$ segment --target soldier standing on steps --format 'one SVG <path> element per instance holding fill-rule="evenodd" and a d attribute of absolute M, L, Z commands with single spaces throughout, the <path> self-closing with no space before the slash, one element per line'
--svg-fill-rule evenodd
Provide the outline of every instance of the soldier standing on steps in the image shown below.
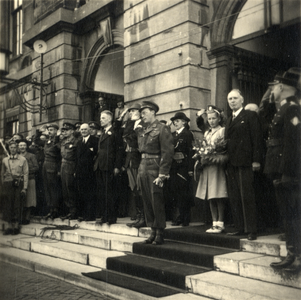
<path fill-rule="evenodd" d="M 139 151 L 141 152 L 141 160 L 138 172 L 138 186 L 140 187 L 143 201 L 146 221 L 147 226 L 151 227 L 152 231 L 150 237 L 144 242 L 148 244 L 160 245 L 164 243 L 163 236 L 163 231 L 166 226 L 165 211 L 165 203 L 163 195 L 163 183 L 169 173 L 174 152 L 173 139 L 169 127 L 159 122 L 156 118 L 156 114 L 160 108 L 156 104 L 150 101 L 143 101 L 140 111 L 143 122 L 148 126 L 145 129 L 141 128 L 137 129 Z"/>
<path fill-rule="evenodd" d="M 272 89 L 271 102 L 275 102 L 277 111 L 270 126 L 269 137 L 267 141 L 267 150 L 265 167 L 264 172 L 272 178 L 278 203 L 280 203 L 280 209 L 284 210 L 287 256 L 283 261 L 270 263 L 274 269 L 283 269 L 288 272 L 297 272 L 301 270 L 301 206 L 300 179 L 301 171 L 300 166 L 301 148 L 300 144 L 301 140 L 300 109 L 299 99 L 295 96 L 300 90 L 300 82 L 301 68 L 290 68 L 288 71 L 277 74 L 273 82 L 269 84 Z"/>

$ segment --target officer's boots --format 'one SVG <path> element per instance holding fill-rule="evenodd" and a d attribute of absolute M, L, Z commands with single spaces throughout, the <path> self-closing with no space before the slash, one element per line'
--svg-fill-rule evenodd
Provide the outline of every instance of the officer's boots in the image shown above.
<path fill-rule="evenodd" d="M 295 260 L 295 256 L 289 253 L 288 254 L 285 259 L 280 262 L 274 262 L 270 264 L 271 267 L 275 269 L 282 269 L 287 267 L 291 265 Z"/>
<path fill-rule="evenodd" d="M 151 243 L 154 245 L 162 245 L 164 243 L 163 234 L 164 229 L 157 229 L 156 232 L 156 236 L 153 242 Z"/>
<path fill-rule="evenodd" d="M 139 222 L 135 222 L 137 223 L 133 224 L 132 228 L 133 227 L 138 229 L 142 227 L 146 227 L 145 215 L 144 214 L 143 209 L 140 213 L 140 217 L 138 221 Z"/>
<path fill-rule="evenodd" d="M 301 270 L 301 258 L 300 256 L 296 256 L 296 257 L 293 263 L 289 266 L 285 268 L 284 267 L 284 271 L 292 273 L 299 273 Z"/>
<path fill-rule="evenodd" d="M 156 237 L 156 228 L 153 228 L 152 226 L 151 231 L 152 229 L 151 234 L 147 240 L 145 240 L 145 243 L 148 244 L 152 244 L 154 241 Z"/>

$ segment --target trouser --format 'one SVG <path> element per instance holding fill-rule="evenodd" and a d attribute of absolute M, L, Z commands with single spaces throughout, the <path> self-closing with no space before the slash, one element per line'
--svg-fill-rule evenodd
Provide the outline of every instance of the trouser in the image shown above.
<path fill-rule="evenodd" d="M 103 171 L 98 169 L 96 171 L 97 193 L 96 216 L 97 218 L 102 217 L 104 221 L 116 221 L 117 217 L 117 213 L 115 210 L 115 197 L 113 192 L 114 182 L 114 175 L 112 171 Z"/>
<path fill-rule="evenodd" d="M 11 223 L 17 223 L 21 224 L 22 220 L 23 209 L 25 201 L 26 198 L 21 195 L 21 192 L 23 188 L 23 182 L 20 182 L 20 184 L 17 188 L 12 186 L 12 181 L 8 181 L 10 182 L 3 182 L 2 189 L 3 187 L 3 220 L 8 222 Z"/>
<path fill-rule="evenodd" d="M 179 215 L 180 213 L 179 219 L 184 223 L 190 223 L 190 211 L 192 204 L 192 198 L 190 186 L 190 179 L 188 175 L 188 168 L 179 166 L 179 167 L 173 165 L 170 171 L 170 187 L 171 187 L 170 191 L 173 198 L 179 210 Z"/>
<path fill-rule="evenodd" d="M 65 163 L 63 162 L 61 166 L 61 173 L 62 189 L 64 202 L 65 206 L 69 209 L 69 213 L 74 214 L 78 213 L 77 212 L 77 205 L 78 207 L 77 198 L 77 194 L 78 196 L 76 182 L 74 175 L 75 171 L 75 163 Z"/>
<path fill-rule="evenodd" d="M 95 219 L 96 215 L 96 180 L 94 176 L 92 177 L 77 178 L 78 193 L 79 205 L 79 215 L 85 219 Z"/>
<path fill-rule="evenodd" d="M 158 177 L 159 173 L 159 168 L 160 158 L 152 159 L 154 158 L 148 159 L 142 159 L 138 171 L 138 187 L 141 191 L 141 195 L 143 200 L 144 210 L 146 221 L 147 227 L 158 228 L 162 228 L 162 229 L 166 227 L 165 208 L 165 203 L 163 195 L 163 188 L 153 183 L 154 180 Z"/>
<path fill-rule="evenodd" d="M 257 229 L 256 214 L 256 206 L 254 190 L 253 185 L 253 181 L 254 175 L 251 167 L 239 167 L 228 165 L 227 171 L 228 173 L 228 192 L 231 208 L 233 220 L 235 226 L 238 231 L 249 233 L 249 232 L 256 233 Z"/>
<path fill-rule="evenodd" d="M 300 184 L 298 183 L 293 184 L 289 183 L 285 185 L 282 184 L 280 180 L 275 180 L 274 183 L 277 200 L 281 204 L 281 208 L 284 209 L 286 244 L 287 251 L 291 255 L 297 256 L 301 255 L 301 203 Z"/>
<path fill-rule="evenodd" d="M 45 161 L 44 163 L 42 173 L 43 171 L 43 178 L 45 197 L 48 208 L 49 207 L 52 209 L 58 209 L 61 196 L 61 185 L 59 177 L 58 177 L 56 168 L 57 168 L 56 164 L 52 163 L 49 163 Z"/>

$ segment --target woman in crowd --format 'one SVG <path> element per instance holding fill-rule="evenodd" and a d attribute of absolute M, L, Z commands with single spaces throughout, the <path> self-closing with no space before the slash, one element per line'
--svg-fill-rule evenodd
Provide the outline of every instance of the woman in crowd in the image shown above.
<path fill-rule="evenodd" d="M 209 200 L 210 207 L 213 223 L 212 227 L 205 232 L 210 233 L 220 233 L 224 231 L 224 221 L 225 199 L 228 197 L 226 183 L 226 178 L 224 168 L 224 164 L 226 161 L 227 156 L 224 151 L 225 147 L 224 134 L 225 128 L 220 125 L 223 124 L 223 118 L 222 111 L 213 105 L 209 105 L 207 111 L 207 121 L 210 127 L 204 134 L 204 140 L 198 151 L 199 162 L 201 165 L 201 171 L 196 193 L 196 197 L 205 200 Z"/>
<path fill-rule="evenodd" d="M 27 140 L 24 139 L 19 141 L 18 148 L 21 156 L 25 157 L 28 163 L 29 173 L 28 187 L 26 196 L 26 200 L 24 204 L 23 213 L 23 218 L 22 223 L 25 224 L 29 224 L 31 211 L 34 206 L 35 208 L 37 203 L 36 198 L 36 191 L 35 174 L 39 171 L 39 167 L 35 154 L 29 153 L 27 150 Z"/>
<path fill-rule="evenodd" d="M 182 112 L 178 112 L 171 119 L 176 130 L 173 132 L 174 148 L 174 154 L 170 172 L 170 192 L 179 210 L 179 217 L 171 224 L 174 226 L 180 225 L 184 226 L 188 226 L 190 222 L 190 211 L 191 207 L 194 203 L 190 186 L 191 179 L 193 175 L 193 162 L 192 158 L 193 154 L 192 149 L 193 135 L 189 129 L 188 122 L 191 120 Z"/>

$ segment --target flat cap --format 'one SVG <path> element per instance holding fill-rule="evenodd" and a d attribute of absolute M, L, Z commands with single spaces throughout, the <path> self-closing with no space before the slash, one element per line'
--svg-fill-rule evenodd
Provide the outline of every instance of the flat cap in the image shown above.
<path fill-rule="evenodd" d="M 92 128 L 99 130 L 100 129 L 100 125 L 96 122 L 95 121 L 91 121 L 89 122 L 88 123 L 89 127 Z"/>
<path fill-rule="evenodd" d="M 294 67 L 284 72 L 278 72 L 275 77 L 273 82 L 270 82 L 269 85 L 275 85 L 281 83 L 294 87 L 300 90 L 301 88 L 301 80 L 300 82 L 301 74 L 301 68 Z"/>
<path fill-rule="evenodd" d="M 175 113 L 174 117 L 173 117 L 169 120 L 173 121 L 177 119 L 183 120 L 188 122 L 191 120 L 185 115 L 186 114 L 182 112 L 178 112 L 176 113 Z"/>
<path fill-rule="evenodd" d="M 153 102 L 151 101 L 143 101 L 140 110 L 139 108 L 140 113 L 143 109 L 148 108 L 155 111 L 156 112 L 160 111 L 159 110 L 159 106 Z"/>
<path fill-rule="evenodd" d="M 46 127 L 47 129 L 52 127 L 58 130 L 59 128 L 59 126 L 55 123 L 49 123 L 51 124 L 47 124 Z"/>
<path fill-rule="evenodd" d="M 76 129 L 75 125 L 74 125 L 71 123 L 66 122 L 64 123 L 63 124 L 63 128 L 62 126 L 61 130 L 75 130 Z"/>
<path fill-rule="evenodd" d="M 132 106 L 130 106 L 128 110 L 129 110 L 129 111 L 133 109 L 138 110 L 140 110 L 141 106 L 139 103 L 137 103 L 133 104 Z"/>

